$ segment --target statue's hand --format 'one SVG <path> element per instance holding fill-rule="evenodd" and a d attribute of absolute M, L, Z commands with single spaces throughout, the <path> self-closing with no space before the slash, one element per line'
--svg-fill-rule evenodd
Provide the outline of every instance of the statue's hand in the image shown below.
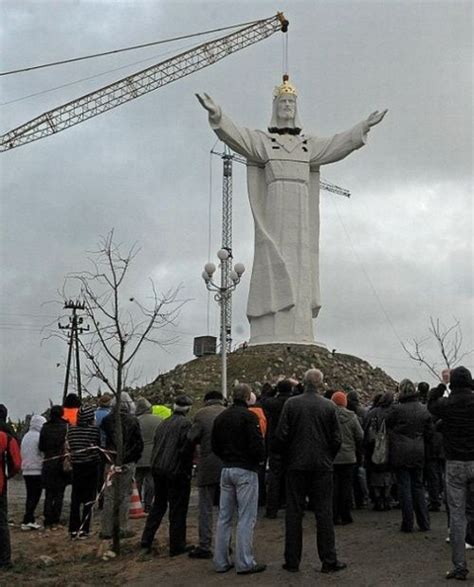
<path fill-rule="evenodd" d="M 371 127 L 376 125 L 380 123 L 383 119 L 388 111 L 386 108 L 383 112 L 376 111 L 370 114 L 367 120 L 367 124 Z"/>
<path fill-rule="evenodd" d="M 219 108 L 208 94 L 205 93 L 202 95 L 195 93 L 196 96 L 202 106 L 208 111 L 210 116 L 212 117 L 217 115 L 219 111 Z"/>

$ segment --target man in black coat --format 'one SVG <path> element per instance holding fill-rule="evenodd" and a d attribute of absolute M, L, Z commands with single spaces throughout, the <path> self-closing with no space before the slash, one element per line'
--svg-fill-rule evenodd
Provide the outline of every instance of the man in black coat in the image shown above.
<path fill-rule="evenodd" d="M 155 432 L 154 443 L 151 459 L 151 466 L 155 490 L 155 497 L 141 539 L 141 547 L 144 552 L 150 552 L 153 540 L 169 505 L 169 552 L 172 557 L 188 552 L 193 548 L 186 545 L 186 519 L 190 496 L 193 447 L 187 436 L 191 426 L 191 422 L 187 416 L 192 404 L 192 399 L 185 395 L 181 395 L 176 398 L 173 408 L 173 415 L 159 424 Z"/>
<path fill-rule="evenodd" d="M 253 553 L 253 532 L 257 517 L 258 503 L 258 470 L 265 457 L 264 443 L 257 416 L 248 410 L 251 390 L 247 384 L 240 384 L 233 392 L 233 405 L 218 415 L 214 422 L 211 440 L 212 451 L 223 461 L 220 486 L 220 506 L 216 532 L 214 562 L 216 572 L 223 573 L 228 571 L 234 566 L 230 557 L 230 546 L 234 513 L 237 512 L 238 518 L 236 536 L 236 545 L 234 557 L 237 574 L 250 574 L 262 572 L 266 569 L 266 565 L 256 563 Z"/>
<path fill-rule="evenodd" d="M 467 368 L 461 366 L 452 370 L 450 374 L 450 386 L 451 392 L 449 397 L 443 397 L 447 388 L 443 383 L 431 391 L 428 403 L 428 410 L 435 416 L 442 420 L 443 443 L 446 459 L 446 485 L 447 499 L 450 515 L 450 542 L 452 550 L 453 569 L 447 573 L 447 578 L 465 580 L 468 573 L 465 550 L 466 527 L 468 522 L 474 522 L 474 512 L 471 507 L 474 502 L 474 399 L 472 375 Z"/>
<path fill-rule="evenodd" d="M 100 538 L 105 539 L 111 538 L 113 529 L 113 512 L 115 484 L 119 483 L 120 505 L 120 535 L 125 538 L 135 534 L 128 529 L 128 523 L 130 503 L 130 496 L 132 492 L 136 463 L 140 458 L 143 451 L 144 445 L 138 420 L 131 412 L 132 404 L 130 397 L 127 392 L 121 392 L 120 416 L 123 440 L 123 447 L 122 462 L 119 472 L 116 472 L 112 478 L 112 484 L 106 484 L 104 495 L 104 507 L 101 519 L 101 527 Z M 106 437 L 106 449 L 110 451 L 116 451 L 116 404 L 110 414 L 103 419 L 100 426 Z M 106 479 L 109 474 L 112 465 L 107 465 L 105 473 Z"/>
<path fill-rule="evenodd" d="M 386 419 L 386 426 L 389 433 L 389 462 L 395 473 L 402 516 L 401 532 L 413 532 L 414 514 L 420 531 L 429 531 L 430 523 L 423 481 L 423 471 L 433 438 L 433 424 L 431 416 L 426 407 L 418 401 L 418 395 L 414 384 L 408 379 L 403 379 L 399 385 L 398 404 L 392 408 Z"/>
<path fill-rule="evenodd" d="M 332 510 L 333 490 L 333 462 L 341 444 L 341 434 L 335 404 L 321 396 L 319 391 L 323 389 L 323 375 L 320 370 L 310 369 L 304 375 L 304 394 L 288 399 L 283 408 L 272 449 L 281 454 L 287 473 L 287 501 L 284 569 L 291 572 L 298 572 L 302 553 L 302 519 L 307 495 L 312 497 L 317 525 L 317 545 L 319 557 L 322 563 L 321 571 L 325 573 L 335 572 L 345 568 L 347 565 L 337 560 Z"/>

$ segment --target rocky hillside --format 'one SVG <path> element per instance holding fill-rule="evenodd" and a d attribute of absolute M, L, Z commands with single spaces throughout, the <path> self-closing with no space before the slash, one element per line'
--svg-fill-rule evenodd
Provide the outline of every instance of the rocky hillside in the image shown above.
<path fill-rule="evenodd" d="M 362 402 L 366 404 L 375 393 L 388 390 L 395 391 L 397 383 L 380 368 L 374 368 L 367 362 L 357 357 L 337 353 L 333 354 L 324 348 L 315 346 L 274 344 L 251 347 L 237 350 L 228 355 L 228 390 L 236 381 L 249 383 L 258 391 L 265 382 L 274 383 L 279 376 L 294 377 L 300 379 L 308 368 L 318 368 L 323 371 L 328 389 L 337 389 L 349 386 L 359 392 Z M 200 401 L 207 391 L 220 389 L 221 360 L 218 354 L 195 359 L 185 364 L 178 365 L 172 370 L 158 376 L 154 382 L 141 389 L 134 391 L 134 396 L 143 395 L 154 403 L 170 403 L 175 395 L 185 392 Z"/>

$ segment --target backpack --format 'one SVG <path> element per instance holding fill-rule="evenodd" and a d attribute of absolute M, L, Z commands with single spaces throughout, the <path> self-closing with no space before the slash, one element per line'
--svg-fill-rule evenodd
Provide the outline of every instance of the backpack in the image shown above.
<path fill-rule="evenodd" d="M 386 429 L 385 420 L 383 420 L 378 430 L 375 435 L 375 445 L 373 453 L 371 459 L 373 464 L 378 465 L 384 465 L 388 464 L 389 456 L 389 448 L 388 435 Z"/>

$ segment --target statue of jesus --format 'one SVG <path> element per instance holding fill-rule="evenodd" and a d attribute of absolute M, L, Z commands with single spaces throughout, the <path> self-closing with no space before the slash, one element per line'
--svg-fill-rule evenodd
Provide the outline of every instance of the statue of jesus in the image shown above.
<path fill-rule="evenodd" d="M 267 132 L 238 127 L 207 94 L 197 95 L 199 101 L 209 114 L 209 122 L 216 135 L 234 151 L 246 157 L 249 200 L 254 220 L 255 234 L 254 258 L 247 309 L 247 314 L 250 324 L 250 344 L 292 343 L 314 344 L 313 323 L 321 307 L 319 280 L 319 192 L 320 166 L 338 161 L 364 145 L 370 128 L 381 122 L 387 111 L 375 112 L 352 128 L 328 138 L 302 134 L 297 112 L 296 91 L 285 75 L 282 84 L 275 89 L 271 122 Z"/>

